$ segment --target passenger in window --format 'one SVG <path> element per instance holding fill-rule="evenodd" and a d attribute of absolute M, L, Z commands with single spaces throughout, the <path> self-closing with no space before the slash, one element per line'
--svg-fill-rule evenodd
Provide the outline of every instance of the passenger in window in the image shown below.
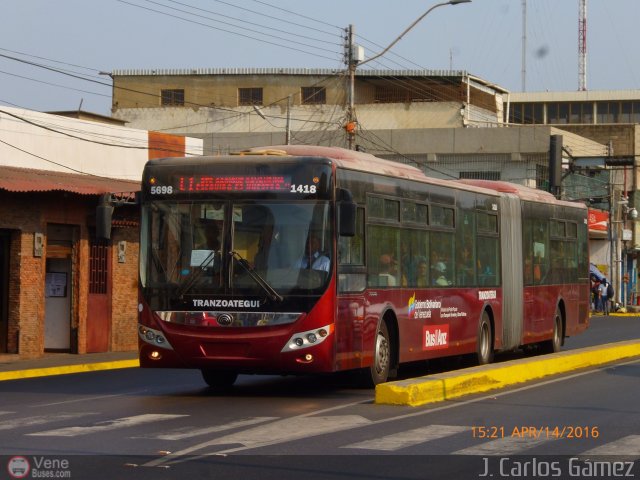
<path fill-rule="evenodd" d="M 445 254 L 444 256 L 442 251 L 432 251 L 431 258 L 431 266 L 432 274 L 431 278 L 434 285 L 450 285 L 451 283 L 449 278 L 450 272 L 448 268 L 449 260 Z"/>
<path fill-rule="evenodd" d="M 428 264 L 426 260 L 419 260 L 416 271 L 416 287 L 428 287 Z"/>
<path fill-rule="evenodd" d="M 315 233 L 311 233 L 308 238 L 308 239 L 303 256 L 296 262 L 295 267 L 305 269 L 319 270 L 328 272 L 330 268 L 330 259 L 321 249 L 321 241 L 319 235 Z"/>
<path fill-rule="evenodd" d="M 189 262 L 190 267 L 196 267 L 219 270 L 221 265 L 221 229 L 214 223 L 207 223 L 197 229 L 194 238 L 194 243 Z"/>
<path fill-rule="evenodd" d="M 461 285 L 470 285 L 473 283 L 474 275 L 474 265 L 472 256 L 471 251 L 469 247 L 465 246 L 460 255 L 458 267 L 457 282 Z"/>
<path fill-rule="evenodd" d="M 396 263 L 392 256 L 388 254 L 382 254 L 379 260 L 379 274 L 378 274 L 380 286 L 397 286 L 397 280 L 395 274 L 396 267 Z"/>
<path fill-rule="evenodd" d="M 443 261 L 438 261 L 434 266 L 435 275 L 434 276 L 434 284 L 440 286 L 446 286 L 450 285 L 450 281 L 448 279 L 446 275 L 446 265 Z"/>

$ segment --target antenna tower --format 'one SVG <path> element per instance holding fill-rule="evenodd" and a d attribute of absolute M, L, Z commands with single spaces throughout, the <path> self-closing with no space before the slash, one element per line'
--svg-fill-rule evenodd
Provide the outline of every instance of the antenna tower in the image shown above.
<path fill-rule="evenodd" d="M 521 4 L 522 6 L 522 44 L 521 61 L 522 65 L 521 70 L 521 74 L 522 92 L 526 92 L 526 53 L 527 45 L 526 47 L 527 39 L 527 4 L 526 0 L 522 0 Z"/>
<path fill-rule="evenodd" d="M 587 91 L 587 77 L 586 79 L 587 71 L 587 0 L 579 0 L 579 16 L 578 39 L 579 69 L 579 91 Z"/>

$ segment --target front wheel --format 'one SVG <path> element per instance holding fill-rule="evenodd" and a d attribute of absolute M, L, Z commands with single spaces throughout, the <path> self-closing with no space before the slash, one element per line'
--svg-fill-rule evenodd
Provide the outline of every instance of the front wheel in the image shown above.
<path fill-rule="evenodd" d="M 234 372 L 218 371 L 214 370 L 202 369 L 201 372 L 204 380 L 209 387 L 216 388 L 227 388 L 232 386 L 235 382 L 237 378 L 238 374 Z"/>
<path fill-rule="evenodd" d="M 382 320 L 377 329 L 374 347 L 373 358 L 373 362 L 371 366 L 358 372 L 358 385 L 365 388 L 371 388 L 381 383 L 386 382 L 389 377 L 391 366 L 391 359 L 392 353 L 388 330 L 385 322 Z"/>

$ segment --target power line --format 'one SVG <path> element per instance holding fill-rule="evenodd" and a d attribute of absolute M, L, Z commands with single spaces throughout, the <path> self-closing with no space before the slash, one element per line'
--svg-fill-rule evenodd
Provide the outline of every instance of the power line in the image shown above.
<path fill-rule="evenodd" d="M 213 11 L 201 8 L 174 0 L 164 0 L 166 1 L 204 12 L 230 19 L 242 22 L 243 24 L 247 24 L 275 31 L 289 35 L 332 45 L 339 46 L 340 44 L 326 40 L 322 40 L 314 37 L 293 33 L 276 28 L 249 21 L 246 19 L 241 19 Z M 189 13 L 182 10 L 177 10 L 185 13 Z M 164 6 L 163 4 L 158 3 L 156 4 Z M 149 2 L 153 4 L 157 2 Z M 207 18 L 206 16 L 201 18 Z M 232 25 L 236 27 L 238 25 Z M 244 28 L 242 25 L 240 28 Z M 149 1 L 151 0 L 144 0 Z"/>
<path fill-rule="evenodd" d="M 255 2 L 269 7 L 275 9 L 280 10 L 286 13 L 301 17 L 302 18 L 332 27 L 337 28 L 342 28 L 320 20 L 310 17 L 279 7 L 273 5 L 263 1 L 259 0 L 252 0 Z"/>
<path fill-rule="evenodd" d="M 217 27 L 193 20 L 188 19 L 174 15 L 151 8 L 136 4 L 123 0 L 115 0 L 115 1 L 138 8 L 174 18 L 184 21 L 227 33 L 260 42 L 303 53 L 330 60 L 335 60 L 335 58 L 301 49 L 267 40 L 261 39 L 245 34 Z M 257 32 L 261 35 L 278 38 L 286 41 L 288 40 L 268 34 Z M 310 46 L 310 48 L 331 52 L 332 51 L 319 47 Z M 221 23 L 225 23 L 216 20 L 212 20 Z M 147 2 L 151 0 L 143 0 Z M 166 8 L 173 8 L 171 7 L 165 7 Z"/>
<path fill-rule="evenodd" d="M 93 95 L 109 98 L 111 98 L 111 95 L 98 93 L 62 85 L 44 81 L 40 80 L 30 77 L 20 75 L 0 70 L 0 73 L 10 76 L 27 80 L 47 85 L 76 91 Z"/>

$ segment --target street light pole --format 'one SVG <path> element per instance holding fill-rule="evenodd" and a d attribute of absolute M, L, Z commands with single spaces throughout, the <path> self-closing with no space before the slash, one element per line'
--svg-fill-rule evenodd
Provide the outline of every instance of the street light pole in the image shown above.
<path fill-rule="evenodd" d="M 355 132 L 355 114 L 354 110 L 355 72 L 357 67 L 372 61 L 382 56 L 386 53 L 395 45 L 413 28 L 432 11 L 439 7 L 449 5 L 456 5 L 462 3 L 469 3 L 473 0 L 449 0 L 449 1 L 436 4 L 431 7 L 413 22 L 383 50 L 377 54 L 365 60 L 358 61 L 354 59 L 353 52 L 353 26 L 349 25 L 348 38 L 348 66 L 350 79 L 349 96 L 349 105 L 347 115 L 347 122 L 346 127 L 349 139 L 349 148 L 352 149 Z"/>
<path fill-rule="evenodd" d="M 437 8 L 442 6 L 451 5 L 456 5 L 462 3 L 469 3 L 473 0 L 449 0 L 451 1 L 444 2 L 434 5 L 431 7 L 411 24 L 390 44 L 382 51 L 374 56 L 363 61 L 358 64 L 362 65 L 369 62 L 374 60 L 384 55 L 388 51 L 396 44 L 417 24 L 432 11 Z"/>

